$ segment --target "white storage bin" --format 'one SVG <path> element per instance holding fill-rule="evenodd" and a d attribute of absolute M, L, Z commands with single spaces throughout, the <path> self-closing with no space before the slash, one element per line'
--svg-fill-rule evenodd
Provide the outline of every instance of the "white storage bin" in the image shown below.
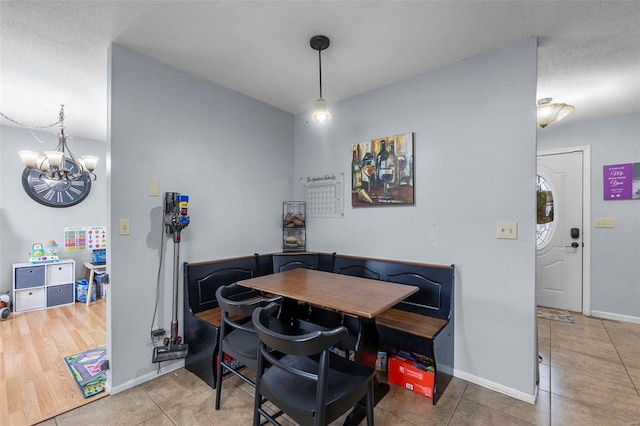
<path fill-rule="evenodd" d="M 55 263 L 47 265 L 47 285 L 49 286 L 53 285 L 68 284 L 75 282 L 74 275 L 74 267 L 73 263 Z"/>
<path fill-rule="evenodd" d="M 45 291 L 44 287 L 39 287 L 41 288 L 36 288 L 21 290 L 15 292 L 15 312 L 26 311 L 28 310 L 41 309 L 45 307 Z"/>

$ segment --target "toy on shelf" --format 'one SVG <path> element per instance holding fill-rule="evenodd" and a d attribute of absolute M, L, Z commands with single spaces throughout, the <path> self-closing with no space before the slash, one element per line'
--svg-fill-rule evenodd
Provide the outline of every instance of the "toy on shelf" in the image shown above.
<path fill-rule="evenodd" d="M 57 255 L 57 244 L 54 240 L 50 240 L 47 244 L 47 250 L 46 254 L 42 244 L 40 243 L 33 244 L 31 252 L 29 263 L 33 264 L 40 263 L 51 263 L 58 262 L 59 258 Z"/>

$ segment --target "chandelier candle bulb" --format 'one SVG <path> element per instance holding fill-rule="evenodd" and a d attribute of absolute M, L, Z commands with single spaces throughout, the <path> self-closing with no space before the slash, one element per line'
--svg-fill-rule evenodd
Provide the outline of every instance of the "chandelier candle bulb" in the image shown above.
<path fill-rule="evenodd" d="M 49 170 L 50 166 L 49 162 L 48 162 L 46 157 L 42 156 L 38 156 L 37 163 L 37 167 L 43 172 L 45 172 Z"/>

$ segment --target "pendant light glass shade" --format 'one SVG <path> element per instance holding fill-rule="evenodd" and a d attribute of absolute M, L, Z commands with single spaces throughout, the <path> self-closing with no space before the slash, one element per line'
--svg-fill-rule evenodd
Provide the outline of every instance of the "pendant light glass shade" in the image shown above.
<path fill-rule="evenodd" d="M 330 121 L 332 118 L 330 111 L 329 112 L 327 101 L 321 98 L 316 101 L 314 105 L 314 109 L 311 118 L 313 122 L 319 122 Z"/>
<path fill-rule="evenodd" d="M 60 167 L 63 161 L 64 156 L 64 152 L 60 151 L 45 151 L 44 153 L 51 167 Z"/>
<path fill-rule="evenodd" d="M 33 167 L 37 165 L 39 155 L 37 152 L 33 151 L 19 151 L 18 155 L 19 154 L 21 158 L 22 163 L 27 167 Z"/>
<path fill-rule="evenodd" d="M 575 111 L 575 107 L 564 103 L 551 103 L 552 98 L 546 98 L 538 100 L 537 113 L 537 125 L 542 128 L 561 120 L 568 115 Z"/>
<path fill-rule="evenodd" d="M 87 171 L 92 172 L 96 169 L 99 158 L 95 156 L 84 156 L 80 158 L 80 161 L 82 165 Z"/>

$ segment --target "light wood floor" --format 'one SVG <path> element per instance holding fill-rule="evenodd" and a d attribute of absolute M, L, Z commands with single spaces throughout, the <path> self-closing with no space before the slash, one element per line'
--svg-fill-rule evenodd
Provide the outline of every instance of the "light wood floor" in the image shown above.
<path fill-rule="evenodd" d="M 64 361 L 63 357 L 106 345 L 106 303 L 101 299 L 87 307 L 83 302 L 43 310 L 12 314 L 8 320 L 0 322 L 0 412 L 2 416 L 0 423 L 4 425 L 32 425 L 106 396 L 105 392 L 86 399 L 83 398 Z"/>

